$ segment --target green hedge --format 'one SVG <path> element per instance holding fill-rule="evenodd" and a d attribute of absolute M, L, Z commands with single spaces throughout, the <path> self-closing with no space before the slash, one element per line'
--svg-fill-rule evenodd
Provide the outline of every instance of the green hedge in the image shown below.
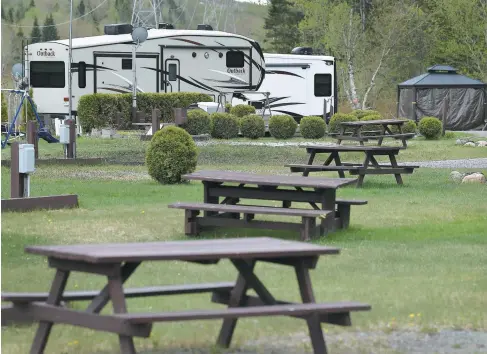
<path fill-rule="evenodd" d="M 238 137 L 239 127 L 239 123 L 237 117 L 229 113 L 223 113 L 217 112 L 211 114 L 212 129 L 211 134 L 212 138 L 225 139 L 229 139 Z"/>
<path fill-rule="evenodd" d="M 339 113 L 335 113 L 331 118 L 329 122 L 329 133 L 338 133 L 339 131 L 339 123 L 342 122 L 358 121 L 358 119 L 355 115 L 349 114 Z"/>
<path fill-rule="evenodd" d="M 197 163 L 197 151 L 196 146 L 192 138 L 184 129 L 174 126 L 168 126 L 156 132 L 152 138 L 146 153 L 146 162 L 148 169 L 149 175 L 158 182 L 164 184 L 172 184 L 181 182 L 181 176 L 195 171 Z"/>
<path fill-rule="evenodd" d="M 442 123 L 440 120 L 434 117 L 423 117 L 420 121 L 418 126 L 420 134 L 424 136 L 427 139 L 432 140 L 437 139 L 441 136 L 442 132 L 442 127 L 443 129 Z"/>
<path fill-rule="evenodd" d="M 240 118 L 248 115 L 255 114 L 256 112 L 256 110 L 254 106 L 242 104 L 237 105 L 232 107 L 231 106 L 230 113 Z"/>
<path fill-rule="evenodd" d="M 371 115 L 379 115 L 381 114 L 377 111 L 373 110 L 366 110 L 356 109 L 358 110 L 353 110 L 350 114 L 354 115 L 356 118 L 360 120 L 366 116 Z"/>
<path fill-rule="evenodd" d="M 300 132 L 304 139 L 318 139 L 324 137 L 326 130 L 326 123 L 322 117 L 314 116 L 310 116 L 306 117 L 303 117 L 300 122 Z"/>
<path fill-rule="evenodd" d="M 131 112 L 132 102 L 132 94 L 111 94 L 97 93 L 81 96 L 78 105 L 78 114 L 83 130 L 90 132 L 94 127 L 98 129 L 115 124 L 116 112 L 122 112 L 122 122 L 120 128 L 123 129 L 129 127 L 132 120 Z M 209 102 L 213 101 L 211 97 L 205 94 L 195 93 L 180 92 L 176 93 L 137 93 L 137 109 L 146 113 L 147 119 L 149 123 L 153 108 L 157 108 L 161 110 L 161 122 L 174 122 L 172 108 L 187 108 L 191 103 L 202 102 Z"/>
<path fill-rule="evenodd" d="M 206 112 L 200 109 L 192 109 L 187 112 L 187 123 L 183 127 L 189 134 L 193 135 L 210 134 L 211 132 L 211 120 L 210 115 Z"/>
<path fill-rule="evenodd" d="M 269 121 L 269 131 L 272 136 L 277 139 L 287 139 L 292 138 L 295 134 L 298 124 L 292 116 L 288 115 L 273 115 Z"/>
<path fill-rule="evenodd" d="M 263 118 L 259 115 L 252 114 L 245 116 L 240 119 L 240 128 L 243 136 L 252 139 L 256 139 L 265 136 L 265 123 Z"/>

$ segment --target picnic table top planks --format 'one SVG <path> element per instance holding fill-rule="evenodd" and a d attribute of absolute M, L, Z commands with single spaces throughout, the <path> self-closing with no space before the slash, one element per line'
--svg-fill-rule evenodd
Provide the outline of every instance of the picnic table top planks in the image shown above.
<path fill-rule="evenodd" d="M 183 175 L 182 178 L 189 180 L 198 180 L 212 182 L 227 182 L 275 186 L 304 187 L 326 189 L 334 189 L 357 182 L 357 178 L 333 178 L 311 177 L 280 175 L 270 175 L 242 172 L 215 170 L 203 170 L 189 174 Z"/>
<path fill-rule="evenodd" d="M 348 126 L 354 126 L 375 125 L 379 124 L 392 125 L 401 125 L 407 122 L 407 120 L 401 119 L 385 119 L 381 120 L 377 120 L 359 121 L 346 122 L 342 122 L 338 123 L 341 125 Z"/>
<path fill-rule="evenodd" d="M 254 237 L 252 238 L 238 238 L 180 241 L 140 242 L 104 244 L 87 244 L 40 246 L 28 246 L 24 248 L 27 253 L 36 254 L 63 260 L 76 261 L 98 264 L 103 263 L 136 262 L 156 260 L 167 260 L 200 261 L 227 258 L 235 259 L 293 257 L 314 257 L 327 254 L 338 254 L 341 249 L 332 247 L 316 245 L 302 242 L 282 240 L 268 237 Z"/>
<path fill-rule="evenodd" d="M 397 146 L 366 146 L 344 145 L 339 145 L 335 146 L 331 145 L 321 145 L 317 144 L 315 145 L 299 145 L 299 147 L 314 150 L 325 152 L 375 152 L 373 151 L 382 152 L 397 152 L 401 150 L 404 150 L 403 147 Z"/>

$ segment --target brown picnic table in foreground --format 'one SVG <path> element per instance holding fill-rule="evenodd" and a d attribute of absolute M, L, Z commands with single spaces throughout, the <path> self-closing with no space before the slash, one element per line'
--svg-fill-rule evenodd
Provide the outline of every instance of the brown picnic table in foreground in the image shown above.
<path fill-rule="evenodd" d="M 385 119 L 381 120 L 360 121 L 346 122 L 339 122 L 340 131 L 339 134 L 335 137 L 339 146 L 343 140 L 349 140 L 358 141 L 362 147 L 367 140 L 378 140 L 378 146 L 381 146 L 384 138 L 393 138 L 397 140 L 401 140 L 404 148 L 406 148 L 407 144 L 406 140 L 414 137 L 415 133 L 403 133 L 402 126 L 408 121 L 403 119 Z M 369 131 L 369 132 L 362 130 L 368 126 L 380 126 L 380 131 Z M 395 133 L 390 130 L 389 126 L 397 126 L 400 133 Z M 350 135 L 346 134 L 346 129 L 351 129 L 352 131 Z M 362 134 L 366 132 L 366 135 Z"/>
<path fill-rule="evenodd" d="M 238 317 L 279 316 L 290 316 L 306 320 L 315 354 L 327 353 L 321 322 L 345 326 L 351 326 L 350 312 L 370 310 L 370 305 L 354 302 L 316 303 L 312 287 L 309 269 L 314 269 L 321 255 L 338 254 L 340 249 L 263 237 L 257 238 L 110 244 L 87 244 L 52 246 L 26 246 L 26 252 L 48 257 L 49 266 L 56 269 L 49 294 L 29 293 L 2 293 L 2 301 L 11 301 L 13 305 L 9 310 L 2 308 L 2 316 L 19 319 L 26 318 L 40 322 L 31 347 L 31 354 L 44 353 L 53 324 L 66 324 L 118 334 L 121 353 L 128 354 L 136 353 L 133 337 L 149 337 L 153 323 L 192 320 L 224 319 L 217 341 L 220 346 L 229 347 Z M 124 289 L 124 284 L 134 273 L 144 261 L 185 261 L 205 265 L 216 264 L 223 259 L 229 259 L 238 272 L 236 283 L 189 284 L 135 289 Z M 167 311 L 135 313 L 128 312 L 126 297 L 154 296 L 203 293 L 212 292 L 212 302 L 229 305 L 222 309 L 179 311 Z M 255 264 L 259 261 L 294 267 L 302 303 L 293 303 L 276 299 L 254 272 Z M 81 272 L 106 276 L 107 285 L 98 292 L 65 292 L 66 283 L 71 272 Z M 63 300 L 92 300 L 85 311 L 67 308 L 60 305 Z M 99 314 L 110 300 L 113 306 L 113 314 Z M 248 289 L 253 289 L 258 296 L 246 295 Z M 162 308 L 169 307 L 163 303 Z"/>
<path fill-rule="evenodd" d="M 310 178 L 299 176 L 257 174 L 253 173 L 217 170 L 204 170 L 182 176 L 184 179 L 202 181 L 204 188 L 203 203 L 195 203 L 181 202 L 170 204 L 170 208 L 185 209 L 185 234 L 190 235 L 198 235 L 200 227 L 211 226 L 242 227 L 301 231 L 301 240 L 308 240 L 317 234 L 324 235 L 338 228 L 347 228 L 349 224 L 351 205 L 364 205 L 367 201 L 357 201 L 337 200 L 336 195 L 336 189 L 356 182 L 357 178 Z M 255 214 L 276 215 L 291 217 L 302 217 L 301 223 L 260 220 L 254 220 Z M 252 199 L 282 202 L 282 207 L 255 205 L 245 205 L 239 204 L 242 199 Z M 291 208 L 291 202 L 309 203 L 314 209 Z M 204 212 L 204 216 L 198 217 L 200 211 Z M 316 225 L 316 218 L 322 220 Z M 242 220 L 239 214 L 243 214 Z"/>
<path fill-rule="evenodd" d="M 402 149 L 401 147 L 377 146 L 345 146 L 309 145 L 301 145 L 307 150 L 308 156 L 307 164 L 286 164 L 285 166 L 290 168 L 292 172 L 302 172 L 304 176 L 308 176 L 310 172 L 337 171 L 340 178 L 345 178 L 344 172 L 347 171 L 353 175 L 359 175 L 357 187 L 361 187 L 363 183 L 366 174 L 394 174 L 397 184 L 403 184 L 401 174 L 412 174 L 415 168 L 419 168 L 419 166 L 414 165 L 398 165 L 395 157 Z M 339 153 L 356 152 L 363 153 L 365 156 L 363 163 L 354 163 L 342 162 Z M 323 165 L 313 164 L 315 158 L 317 154 L 329 154 Z M 376 156 L 388 156 L 390 164 L 381 164 L 376 160 Z M 335 165 L 330 164 L 335 161 Z"/>

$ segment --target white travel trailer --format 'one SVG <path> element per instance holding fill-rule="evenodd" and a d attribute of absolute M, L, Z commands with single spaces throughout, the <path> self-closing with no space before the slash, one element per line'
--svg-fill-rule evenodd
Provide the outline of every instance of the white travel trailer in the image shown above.
<path fill-rule="evenodd" d="M 226 92 L 225 97 L 229 103 L 234 92 L 256 90 L 260 87 L 264 77 L 265 67 L 263 54 L 259 45 L 256 41 L 240 35 L 217 31 L 203 30 L 148 29 L 148 39 L 137 48 L 137 92 L 199 92 L 208 94 L 217 100 L 221 92 Z M 72 39 L 72 60 L 73 64 L 72 99 L 73 114 L 76 115 L 79 99 L 82 95 L 94 93 L 131 93 L 133 80 L 132 61 L 133 40 L 130 34 L 98 36 Z M 26 46 L 25 65 L 25 75 L 31 88 L 40 115 L 49 115 L 53 118 L 66 118 L 69 109 L 68 78 L 69 55 L 67 39 L 41 43 L 37 43 Z"/>
<path fill-rule="evenodd" d="M 285 114 L 291 115 L 299 122 L 302 117 L 311 115 L 324 117 L 328 121 L 331 114 L 337 111 L 337 80 L 335 58 L 330 56 L 299 54 L 276 54 L 264 53 L 266 71 L 264 80 L 258 92 L 269 92 L 269 106 L 265 107 L 265 99 L 262 94 L 246 93 L 235 93 L 232 105 L 241 104 L 249 104 L 255 106 L 258 113 L 267 116 L 270 109 L 272 115 Z M 310 53 L 304 47 L 294 48 L 293 53 Z"/>

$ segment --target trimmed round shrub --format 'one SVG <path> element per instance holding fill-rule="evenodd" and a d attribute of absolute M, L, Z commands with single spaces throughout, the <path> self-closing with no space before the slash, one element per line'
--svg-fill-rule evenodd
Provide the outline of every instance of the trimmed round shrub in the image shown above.
<path fill-rule="evenodd" d="M 192 109 L 187 112 L 187 123 L 183 127 L 189 134 L 193 135 L 210 134 L 211 132 L 211 122 L 210 115 L 206 112 L 200 109 Z"/>
<path fill-rule="evenodd" d="M 380 125 L 368 125 L 362 127 L 362 132 L 368 133 L 368 135 L 376 135 L 375 131 L 381 131 L 382 126 Z M 370 114 L 372 115 L 368 115 L 361 118 L 360 121 L 364 121 L 379 120 L 384 118 L 381 115 L 377 114 Z M 370 133 L 370 132 L 374 132 L 375 133 Z"/>
<path fill-rule="evenodd" d="M 412 120 L 405 118 L 399 118 L 402 119 L 407 119 L 407 122 L 402 125 L 402 132 L 406 134 L 407 133 L 417 133 L 417 124 Z M 390 127 L 391 131 L 396 134 L 400 134 L 400 131 L 398 126 L 395 125 Z"/>
<path fill-rule="evenodd" d="M 224 139 L 229 139 L 238 137 L 239 127 L 238 118 L 233 115 L 229 113 L 222 113 L 219 112 L 210 114 L 212 124 L 211 135 L 213 138 Z"/>
<path fill-rule="evenodd" d="M 420 121 L 418 126 L 420 134 L 424 136 L 425 138 L 430 140 L 437 139 L 441 136 L 442 132 L 442 122 L 438 119 L 434 117 L 423 117 Z"/>
<path fill-rule="evenodd" d="M 358 119 L 355 115 L 349 114 L 339 113 L 335 113 L 331 118 L 329 124 L 329 133 L 338 133 L 339 131 L 339 123 L 344 122 L 358 121 Z"/>
<path fill-rule="evenodd" d="M 232 107 L 231 106 L 230 113 L 238 117 L 242 117 L 256 113 L 256 110 L 254 106 L 242 104 L 237 105 Z"/>
<path fill-rule="evenodd" d="M 174 126 L 167 126 L 155 133 L 152 138 L 146 153 L 146 161 L 149 175 L 155 180 L 163 184 L 173 184 L 181 182 L 181 176 L 187 173 L 194 172 L 197 164 L 197 151 L 196 146 L 191 136 L 184 129 Z"/>
<path fill-rule="evenodd" d="M 253 114 L 251 115 L 247 115 L 240 119 L 240 128 L 241 132 L 244 137 L 252 139 L 256 139 L 265 136 L 265 123 L 262 117 L 258 115 Z"/>
<path fill-rule="evenodd" d="M 269 131 L 272 136 L 277 139 L 288 139 L 293 137 L 296 131 L 298 124 L 292 116 L 288 115 L 273 115 L 269 121 Z"/>
<path fill-rule="evenodd" d="M 230 103 L 226 103 L 225 106 L 225 111 L 226 113 L 230 113 L 231 107 L 232 109 L 232 104 Z"/>
<path fill-rule="evenodd" d="M 360 120 L 366 116 L 371 115 L 379 115 L 381 114 L 377 111 L 373 110 L 368 110 L 356 109 L 358 110 L 353 110 L 350 114 L 354 115 L 356 118 Z"/>
<path fill-rule="evenodd" d="M 309 116 L 307 117 L 303 117 L 300 122 L 300 132 L 302 136 L 306 139 L 316 139 L 324 137 L 326 130 L 326 124 L 322 117 L 314 116 Z"/>

